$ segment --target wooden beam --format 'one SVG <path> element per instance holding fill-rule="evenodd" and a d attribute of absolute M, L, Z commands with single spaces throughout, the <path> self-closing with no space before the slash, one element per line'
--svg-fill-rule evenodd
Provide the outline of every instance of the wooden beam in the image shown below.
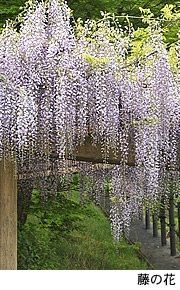
<path fill-rule="evenodd" d="M 15 165 L 8 161 L 1 161 L 0 164 L 0 270 L 17 270 L 17 182 L 16 178 Z"/>
<path fill-rule="evenodd" d="M 77 161 L 83 161 L 97 163 L 103 163 L 104 160 L 103 159 L 101 147 L 101 145 L 99 142 L 96 146 L 92 145 L 91 137 L 87 136 L 83 145 L 81 146 L 77 146 L 77 150 L 75 151 L 73 155 Z M 120 163 L 122 160 L 122 155 L 120 150 L 118 148 L 117 152 L 117 156 L 115 158 L 112 150 L 110 150 L 109 156 L 107 159 L 107 163 L 110 164 L 120 164 Z M 134 166 L 135 164 L 135 157 L 134 146 L 134 142 L 131 142 L 128 151 L 128 159 L 127 164 L 131 166 Z"/>
<path fill-rule="evenodd" d="M 95 145 L 93 145 L 90 137 L 86 135 L 85 141 L 83 145 L 78 145 L 75 152 L 73 152 L 73 157 L 78 161 L 83 161 L 95 163 L 104 163 L 103 157 L 102 155 L 101 144 L 99 143 Z M 131 166 L 135 166 L 135 152 L 134 135 L 132 130 L 130 133 L 129 131 L 129 143 L 128 152 L 127 165 Z M 110 164 L 120 164 L 122 160 L 122 156 L 120 148 L 117 148 L 117 155 L 115 158 L 112 150 L 110 150 L 109 156 L 107 159 L 107 163 Z M 178 142 L 177 161 L 177 170 L 180 171 L 180 142 Z M 168 170 L 168 165 L 167 168 Z"/>

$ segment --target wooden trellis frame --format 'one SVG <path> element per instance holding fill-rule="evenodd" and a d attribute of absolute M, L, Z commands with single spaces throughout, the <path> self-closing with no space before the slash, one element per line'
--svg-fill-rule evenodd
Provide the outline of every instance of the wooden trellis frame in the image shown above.
<path fill-rule="evenodd" d="M 0 164 L 0 269 L 4 270 L 17 269 L 17 180 L 15 166 L 14 164 L 7 161 L 1 161 Z M 101 146 L 99 143 L 95 146 L 92 145 L 90 137 L 87 137 L 83 146 L 78 146 L 76 152 L 72 155 L 79 161 L 84 161 L 96 163 L 102 163 L 103 161 L 101 150 Z M 115 159 L 111 151 L 108 159 L 108 163 L 113 164 L 119 164 L 121 159 L 121 155 L 119 151 Z M 134 165 L 134 156 L 133 152 L 130 147 L 129 151 L 128 164 L 130 165 Z"/>
<path fill-rule="evenodd" d="M 17 184 L 16 169 L 14 164 L 7 161 L 1 161 L 0 164 L 0 270 L 11 269 L 17 269 Z M 99 143 L 95 146 L 92 145 L 90 137 L 87 137 L 83 146 L 78 146 L 76 152 L 72 155 L 79 161 L 84 161 L 96 163 L 102 163 L 103 161 L 101 150 L 101 146 Z M 128 165 L 132 167 L 135 163 L 135 159 L 134 146 L 133 142 L 130 142 L 129 150 L 128 155 Z M 115 158 L 111 150 L 107 161 L 110 164 L 120 164 L 121 158 L 121 153 L 119 149 L 116 158 Z"/>

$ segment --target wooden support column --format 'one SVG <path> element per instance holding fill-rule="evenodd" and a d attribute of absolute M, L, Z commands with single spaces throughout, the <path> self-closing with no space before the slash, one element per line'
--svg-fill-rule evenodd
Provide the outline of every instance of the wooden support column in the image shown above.
<path fill-rule="evenodd" d="M 150 209 L 148 208 L 146 208 L 145 219 L 145 221 L 146 229 L 150 229 Z"/>
<path fill-rule="evenodd" d="M 169 219 L 170 235 L 170 242 L 171 256 L 175 256 L 176 254 L 176 244 L 175 229 L 175 225 L 174 208 L 174 199 L 173 194 L 172 194 L 169 199 Z"/>
<path fill-rule="evenodd" d="M 166 237 L 166 215 L 164 203 L 164 199 L 162 199 L 161 204 L 160 213 L 161 229 L 161 244 L 162 246 L 166 246 L 167 242 Z"/>
<path fill-rule="evenodd" d="M 17 270 L 17 182 L 16 178 L 15 165 L 8 161 L 1 161 L 0 164 L 0 270 Z"/>
<path fill-rule="evenodd" d="M 143 221 L 143 206 L 141 205 L 139 209 L 139 220 L 142 221 Z"/>
<path fill-rule="evenodd" d="M 179 201 L 177 205 L 178 211 L 178 230 L 179 242 L 180 240 L 180 203 Z"/>
<path fill-rule="evenodd" d="M 153 216 L 153 237 L 158 237 L 158 216 L 156 211 L 154 211 Z"/>

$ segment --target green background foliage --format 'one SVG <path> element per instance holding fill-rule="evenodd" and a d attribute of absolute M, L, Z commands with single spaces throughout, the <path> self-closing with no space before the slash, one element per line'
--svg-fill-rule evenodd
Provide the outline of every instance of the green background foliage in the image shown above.
<path fill-rule="evenodd" d="M 157 18 L 160 14 L 160 10 L 167 4 L 173 4 L 177 9 L 179 2 L 180 4 L 179 0 L 123 0 L 99 0 L 95 1 L 91 0 L 67 0 L 69 7 L 73 10 L 75 18 L 79 18 L 79 17 L 85 20 L 88 18 L 100 18 L 101 14 L 100 11 L 104 11 L 112 13 L 114 13 L 119 16 L 123 16 L 127 15 L 134 16 L 140 16 L 140 12 L 139 7 L 141 7 L 145 9 L 149 8 L 155 16 Z M 133 21 L 135 22 L 136 27 L 140 25 L 142 23 L 137 19 Z"/>
<path fill-rule="evenodd" d="M 74 14 L 75 19 L 80 18 L 84 20 L 88 18 L 92 19 L 97 19 L 101 17 L 101 11 L 113 13 L 118 16 L 123 16 L 128 15 L 137 17 L 141 15 L 139 8 L 140 7 L 145 9 L 149 8 L 156 18 L 160 15 L 160 10 L 167 4 L 172 4 L 175 6 L 175 10 L 179 8 L 180 2 L 179 0 L 119 0 L 95 0 L 97 1 L 91 0 L 68 0 L 67 2 L 69 6 L 73 11 L 73 16 Z M 0 14 L 1 16 L 0 21 L 0 25 L 1 29 L 4 23 L 6 19 L 14 19 L 19 12 L 21 11 L 21 7 L 23 7 L 27 1 L 25 0 L 15 0 L 17 1 L 9 0 L 0 0 Z M 132 21 L 136 28 L 143 25 L 142 24 L 140 19 L 135 19 Z M 121 23 L 125 25 L 127 24 L 124 18 L 122 18 Z"/>
<path fill-rule="evenodd" d="M 27 0 L 15 0 L 17 1 L 11 0 L 0 0 L 0 28 L 2 28 L 5 23 L 6 20 L 9 19 L 15 19 L 15 18 L 21 11 L 21 7 L 23 7 L 26 1 Z"/>

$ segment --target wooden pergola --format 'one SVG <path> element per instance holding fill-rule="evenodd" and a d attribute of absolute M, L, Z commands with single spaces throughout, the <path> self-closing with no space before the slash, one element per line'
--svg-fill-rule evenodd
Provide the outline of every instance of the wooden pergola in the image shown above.
<path fill-rule="evenodd" d="M 6 160 L 0 161 L 0 270 L 13 270 L 17 269 L 17 181 L 15 164 Z M 79 161 L 84 161 L 96 163 L 103 163 L 103 161 L 100 144 L 93 146 L 89 137 L 87 137 L 83 146 L 78 146 L 76 152 L 72 155 Z M 132 167 L 135 163 L 135 158 L 134 147 L 133 142 L 130 142 L 129 150 L 128 155 L 128 165 Z M 119 149 L 116 159 L 111 151 L 107 160 L 109 164 L 120 164 L 121 158 L 121 153 Z"/>

